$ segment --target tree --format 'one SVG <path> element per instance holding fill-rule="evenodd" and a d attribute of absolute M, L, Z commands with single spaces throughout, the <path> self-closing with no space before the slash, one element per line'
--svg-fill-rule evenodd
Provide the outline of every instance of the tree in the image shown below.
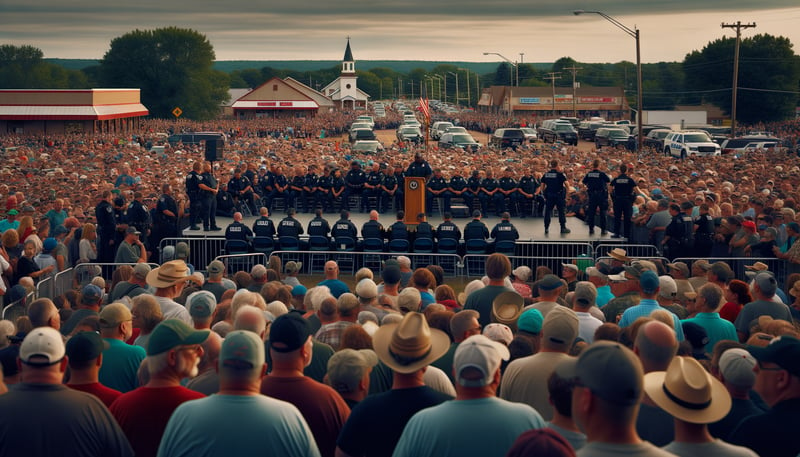
<path fill-rule="evenodd" d="M 81 71 L 65 69 L 61 66 L 43 61 L 43 54 L 41 50 L 32 46 L 0 45 L 0 88 L 7 89 L 52 89 L 85 88 L 89 87 L 88 79 Z"/>
<path fill-rule="evenodd" d="M 192 119 L 210 119 L 219 115 L 221 103 L 228 98 L 229 75 L 212 69 L 215 54 L 212 46 L 205 36 L 193 30 L 174 27 L 152 30 L 135 30 L 112 40 L 110 48 L 101 61 L 101 82 L 108 87 L 127 87 L 140 88 L 142 101 L 154 117 L 171 117 L 172 110 L 179 106 L 186 117 Z"/>
<path fill-rule="evenodd" d="M 800 58 L 793 51 L 791 42 L 787 38 L 762 34 L 741 40 L 740 51 L 737 110 L 737 120 L 747 123 L 782 120 L 792 116 L 798 100 L 797 91 L 800 78 Z M 700 51 L 695 51 L 687 55 L 682 65 L 685 76 L 686 86 L 692 90 L 705 91 L 702 98 L 719 106 L 729 114 L 731 110 L 731 95 L 735 38 L 721 38 L 708 44 Z M 700 101 L 696 98 L 692 101 Z"/>
<path fill-rule="evenodd" d="M 493 80 L 493 85 L 504 86 L 513 85 L 512 80 L 512 66 L 506 62 L 501 62 L 498 66 L 495 72 Z"/>

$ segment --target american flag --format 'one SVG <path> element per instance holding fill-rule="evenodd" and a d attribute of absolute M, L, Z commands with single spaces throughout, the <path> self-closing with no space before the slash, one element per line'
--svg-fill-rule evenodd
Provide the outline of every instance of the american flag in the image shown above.
<path fill-rule="evenodd" d="M 421 97 L 419 99 L 419 109 L 424 115 L 425 117 L 429 122 L 430 118 L 430 111 L 429 107 L 428 100 Z"/>

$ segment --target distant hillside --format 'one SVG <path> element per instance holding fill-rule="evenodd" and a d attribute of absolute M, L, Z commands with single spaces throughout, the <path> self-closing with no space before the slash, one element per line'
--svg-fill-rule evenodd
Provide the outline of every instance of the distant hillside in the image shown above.
<path fill-rule="evenodd" d="M 496 70 L 498 62 L 457 62 L 435 61 L 357 61 L 356 65 L 359 70 L 369 70 L 373 68 L 389 68 L 401 73 L 407 73 L 414 69 L 420 68 L 431 70 L 436 66 L 445 64 L 454 65 L 482 74 L 490 73 Z M 297 60 L 295 61 L 216 61 L 214 65 L 215 69 L 228 73 L 236 70 L 251 69 L 260 69 L 267 66 L 276 69 L 299 71 L 314 71 L 339 66 L 342 62 L 331 60 L 310 61 L 306 60 Z M 91 59 L 70 59 L 46 58 L 44 60 L 72 70 L 81 70 L 99 64 L 99 60 Z M 553 63 L 531 63 L 536 68 L 542 70 L 549 70 Z"/>

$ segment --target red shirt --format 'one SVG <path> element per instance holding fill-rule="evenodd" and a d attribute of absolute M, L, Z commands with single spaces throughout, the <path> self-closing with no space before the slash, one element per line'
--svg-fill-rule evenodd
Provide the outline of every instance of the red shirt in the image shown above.
<path fill-rule="evenodd" d="M 121 392 L 107 387 L 99 382 L 84 384 L 67 384 L 67 387 L 72 389 L 89 393 L 97 397 L 109 408 L 114 401 L 123 394 Z"/>
<path fill-rule="evenodd" d="M 737 304 L 732 302 L 726 302 L 719 311 L 720 317 L 733 323 L 735 323 L 736 319 L 744 305 Z"/>

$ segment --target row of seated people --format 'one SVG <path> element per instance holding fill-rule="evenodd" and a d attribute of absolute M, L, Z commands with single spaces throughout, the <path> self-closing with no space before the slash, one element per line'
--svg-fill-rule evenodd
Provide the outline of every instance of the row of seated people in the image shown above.
<path fill-rule="evenodd" d="M 370 251 L 459 253 L 483 251 L 490 252 L 497 246 L 503 251 L 512 253 L 514 245 L 520 234 L 510 221 L 510 215 L 503 212 L 501 221 L 490 230 L 481 220 L 481 212 L 476 210 L 471 221 L 465 225 L 463 232 L 452 220 L 451 213 L 445 213 L 443 222 L 435 228 L 427 222 L 424 212 L 417 215 L 417 225 L 406 225 L 404 211 L 398 211 L 396 221 L 386 229 L 378 220 L 379 214 L 374 210 L 370 212 L 370 219 L 362 227 L 360 233 L 354 223 L 350 220 L 348 211 L 341 211 L 339 220 L 331 224 L 323 217 L 322 210 L 316 210 L 315 217 L 308 223 L 307 230 L 295 217 L 295 210 L 290 208 L 286 217 L 275 224 L 269 217 L 268 209 L 262 206 L 259 218 L 255 220 L 251 228 L 243 223 L 241 213 L 234 214 L 234 221 L 225 230 L 226 245 L 236 248 L 226 249 L 226 253 L 265 252 L 276 250 L 358 250 Z"/>

